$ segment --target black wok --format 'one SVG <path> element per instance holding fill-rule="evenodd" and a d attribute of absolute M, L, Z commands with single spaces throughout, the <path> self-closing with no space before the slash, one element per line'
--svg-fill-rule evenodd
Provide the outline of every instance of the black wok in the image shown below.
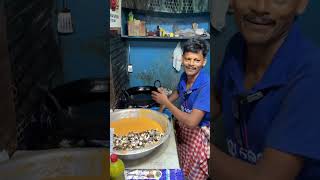
<path fill-rule="evenodd" d="M 161 83 L 158 79 L 154 82 L 154 86 L 140 86 L 132 87 L 126 90 L 123 90 L 123 94 L 120 100 L 120 107 L 117 108 L 131 108 L 129 107 L 136 108 L 148 108 L 156 106 L 160 106 L 152 99 L 151 95 L 152 91 L 158 91 L 158 88 L 161 87 Z"/>

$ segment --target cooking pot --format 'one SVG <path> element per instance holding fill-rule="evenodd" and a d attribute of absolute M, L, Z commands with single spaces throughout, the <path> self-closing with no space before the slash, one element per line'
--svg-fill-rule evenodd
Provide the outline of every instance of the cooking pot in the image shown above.
<path fill-rule="evenodd" d="M 154 82 L 154 86 L 140 86 L 132 87 L 126 90 L 123 90 L 122 95 L 120 98 L 119 103 L 117 108 L 148 108 L 152 107 L 159 106 L 159 104 L 155 102 L 152 98 L 151 93 L 153 91 L 158 91 L 158 88 L 161 87 L 161 83 L 158 79 Z"/>
<path fill-rule="evenodd" d="M 109 97 L 109 90 L 108 83 L 107 79 L 100 79 L 97 78 L 93 79 L 83 79 L 70 82 L 57 87 L 51 90 L 51 98 L 49 98 L 51 102 L 54 102 L 55 107 L 57 114 L 55 121 L 58 132 L 61 136 L 68 137 L 91 139 L 105 140 L 109 138 L 106 128 L 108 123 L 105 119 L 105 111 L 107 98 Z"/>
<path fill-rule="evenodd" d="M 171 121 L 167 118 L 164 114 L 154 110 L 148 109 L 134 108 L 132 109 L 124 109 L 115 111 L 110 113 L 110 120 L 111 122 L 115 122 L 120 120 L 124 118 L 130 118 L 132 119 L 143 116 L 148 117 L 149 120 L 160 124 L 160 125 L 164 131 L 164 136 L 157 142 L 153 144 L 149 145 L 146 146 L 140 149 L 132 150 L 120 151 L 122 150 L 113 150 L 113 153 L 117 154 L 121 159 L 128 160 L 134 160 L 142 158 L 148 155 L 157 149 L 168 140 L 172 130 L 173 129 Z"/>
<path fill-rule="evenodd" d="M 82 79 L 69 82 L 59 86 L 51 90 L 51 93 L 57 98 L 59 102 L 62 106 L 79 105 L 95 101 L 99 101 L 103 100 L 106 101 L 109 96 L 109 88 L 107 79 L 101 78 L 95 78 L 89 79 Z"/>

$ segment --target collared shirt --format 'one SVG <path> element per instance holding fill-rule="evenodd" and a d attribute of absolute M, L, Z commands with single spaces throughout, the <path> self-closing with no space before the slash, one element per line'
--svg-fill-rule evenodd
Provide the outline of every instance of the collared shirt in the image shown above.
<path fill-rule="evenodd" d="M 299 175 L 298 180 L 311 179 L 320 179 L 320 118 L 319 114 L 320 110 L 320 51 L 302 36 L 296 23 L 294 24 L 284 42 L 274 57 L 270 65 L 260 81 L 251 90 L 246 90 L 244 86 L 244 63 L 246 48 L 244 39 L 240 33 L 236 34 L 231 40 L 227 49 L 225 58 L 219 72 L 216 86 L 221 97 L 222 109 L 228 151 L 230 155 L 248 162 L 254 164 L 261 158 L 263 150 L 269 147 L 287 153 L 297 155 L 305 159 L 304 166 Z M 250 103 L 241 103 L 240 99 L 249 95 L 258 95 L 263 92 L 259 99 Z"/>
<path fill-rule="evenodd" d="M 192 109 L 197 109 L 205 112 L 205 116 L 204 117 L 201 121 L 199 125 L 200 126 L 210 126 L 210 78 L 208 74 L 202 69 L 201 69 L 198 76 L 192 86 L 188 89 L 187 88 L 187 76 L 185 72 L 182 74 L 179 83 L 177 87 L 177 89 L 179 93 L 179 103 L 182 111 L 184 112 L 191 113 Z"/>

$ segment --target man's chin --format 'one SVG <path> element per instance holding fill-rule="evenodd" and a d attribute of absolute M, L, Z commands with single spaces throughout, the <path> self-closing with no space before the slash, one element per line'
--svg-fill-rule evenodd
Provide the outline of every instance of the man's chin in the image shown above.
<path fill-rule="evenodd" d="M 189 76 L 195 76 L 200 72 L 191 72 L 185 71 L 186 75 Z"/>
<path fill-rule="evenodd" d="M 270 36 L 270 32 L 264 32 L 266 33 L 252 31 L 246 30 L 248 31 L 243 31 L 243 33 L 242 33 L 248 45 L 264 45 L 268 44 L 271 38 Z"/>
<path fill-rule="evenodd" d="M 244 37 L 246 41 L 247 44 L 250 45 L 265 45 L 269 43 L 269 38 L 268 38 L 264 35 L 256 35 L 250 34 L 252 35 L 248 35 Z"/>

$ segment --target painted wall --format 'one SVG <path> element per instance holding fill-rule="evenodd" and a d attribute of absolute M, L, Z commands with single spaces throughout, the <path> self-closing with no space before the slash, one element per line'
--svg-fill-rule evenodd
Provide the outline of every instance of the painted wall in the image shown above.
<path fill-rule="evenodd" d="M 299 19 L 299 23 L 303 32 L 304 32 L 304 35 L 311 39 L 319 48 L 320 46 L 320 22 L 317 18 L 319 17 L 320 13 L 320 1 L 314 0 L 309 0 L 310 3 L 306 11 Z"/>
<path fill-rule="evenodd" d="M 144 85 L 153 85 L 154 80 L 160 80 L 163 87 L 171 88 L 171 89 L 175 88 L 182 72 L 184 71 L 182 67 L 179 73 L 173 68 L 172 63 L 172 58 L 173 52 L 177 45 L 179 41 L 171 40 L 154 40 L 156 41 L 148 40 L 142 41 L 129 41 L 130 47 L 130 62 L 133 66 L 133 73 L 130 74 L 130 87 Z M 207 57 L 207 63 L 204 69 L 210 74 L 210 51 Z"/>
<path fill-rule="evenodd" d="M 66 82 L 83 78 L 105 77 L 109 74 L 107 66 L 107 58 L 105 40 L 107 24 L 107 14 L 109 10 L 107 6 L 107 2 L 102 0 L 91 2 L 92 1 L 82 0 L 72 1 L 68 1 L 71 11 L 75 29 L 73 34 L 64 36 L 60 36 L 61 46 L 63 50 L 64 66 L 64 81 Z M 59 4 L 60 10 L 61 8 L 61 4 Z"/>
<path fill-rule="evenodd" d="M 133 65 L 133 73 L 130 73 L 129 78 L 130 83 L 129 84 L 130 87 L 136 86 L 147 85 L 153 85 L 155 80 L 160 80 L 163 87 L 174 89 L 179 81 L 180 76 L 183 71 L 182 67 L 179 73 L 173 68 L 172 64 L 172 60 L 173 52 L 179 41 L 181 44 L 187 40 L 179 40 L 139 39 L 128 39 L 130 47 L 130 61 L 129 63 Z M 162 13 L 158 14 L 153 14 L 147 17 L 134 13 L 136 18 L 146 21 L 146 26 L 148 30 L 154 31 L 158 24 L 168 32 L 172 32 L 172 25 L 174 24 L 180 29 L 192 28 L 191 27 L 192 22 L 196 22 L 199 24 L 199 28 L 202 28 L 209 32 L 209 17 L 203 14 L 193 15 L 180 14 L 171 18 L 172 14 L 166 14 Z M 210 74 L 210 51 L 207 56 L 207 64 L 204 69 Z M 126 33 L 125 29 L 123 33 Z"/>

